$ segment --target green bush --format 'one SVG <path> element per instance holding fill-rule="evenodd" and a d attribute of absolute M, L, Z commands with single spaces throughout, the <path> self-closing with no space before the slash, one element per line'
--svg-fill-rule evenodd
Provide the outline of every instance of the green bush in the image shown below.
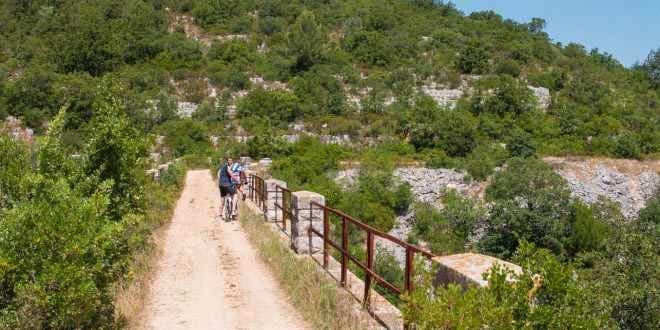
<path fill-rule="evenodd" d="M 262 117 L 270 119 L 277 126 L 282 126 L 295 120 L 300 114 L 300 103 L 298 98 L 292 93 L 285 91 L 267 91 L 261 88 L 257 88 L 251 92 L 244 98 L 240 100 L 237 106 L 238 115 L 241 117 Z"/>
<path fill-rule="evenodd" d="M 476 140 L 477 128 L 478 124 L 476 119 L 470 112 L 461 110 L 443 110 L 433 107 L 422 110 L 418 109 L 413 122 L 413 126 L 411 130 L 411 142 L 417 149 L 432 148 L 440 148 L 446 152 L 448 156 L 465 156 L 476 146 Z"/>
<path fill-rule="evenodd" d="M 493 173 L 495 167 L 502 165 L 508 156 L 506 150 L 499 145 L 495 144 L 489 145 L 479 145 L 465 158 L 460 167 L 462 167 L 475 179 L 480 180 L 484 180 Z"/>
<path fill-rule="evenodd" d="M 181 120 L 172 120 L 165 123 L 159 127 L 160 133 L 166 137 L 165 141 L 171 150 L 174 157 L 180 157 L 185 155 L 203 153 L 210 148 L 210 141 L 207 128 L 203 123 L 191 120 L 192 119 L 185 119 Z"/>
<path fill-rule="evenodd" d="M 430 276 L 426 286 L 419 287 L 414 293 L 406 298 L 406 305 L 402 310 L 405 320 L 422 329 L 460 328 L 473 329 L 486 327 L 499 329 L 518 328 L 541 328 L 545 329 L 580 328 L 590 329 L 603 328 L 612 328 L 614 324 L 599 306 L 597 297 L 590 288 L 583 285 L 581 276 L 576 275 L 573 267 L 563 264 L 547 250 L 537 249 L 529 244 L 522 244 L 516 254 L 516 259 L 523 269 L 523 274 L 512 276 L 497 266 L 485 274 L 490 284 L 484 288 L 472 287 L 465 290 L 454 284 L 432 288 Z M 530 296 L 535 273 L 542 279 L 540 289 Z M 508 277 L 513 277 L 515 284 L 508 281 Z"/>
<path fill-rule="evenodd" d="M 568 225 L 570 212 L 570 193 L 564 180 L 547 165 L 543 161 L 531 158 L 527 159 L 513 158 L 507 164 L 506 170 L 499 172 L 494 176 L 491 184 L 486 190 L 486 200 L 494 203 L 487 221 L 489 228 L 484 237 L 480 242 L 480 248 L 485 251 L 506 258 L 510 258 L 521 240 L 529 241 L 541 247 L 549 249 L 558 255 L 564 255 L 566 247 L 564 245 L 569 229 Z"/>

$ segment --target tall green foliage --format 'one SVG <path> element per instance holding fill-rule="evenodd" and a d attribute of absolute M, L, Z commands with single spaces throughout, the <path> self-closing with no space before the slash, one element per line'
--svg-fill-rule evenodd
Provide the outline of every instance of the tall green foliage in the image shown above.
<path fill-rule="evenodd" d="M 327 36 L 317 22 L 314 13 L 310 11 L 303 11 L 298 17 L 295 22 L 291 27 L 287 35 L 287 41 L 289 50 L 296 59 L 294 70 L 298 71 L 302 71 L 306 70 L 322 59 L 323 46 Z"/>
<path fill-rule="evenodd" d="M 119 96 L 122 92 L 122 86 L 109 79 L 104 82 L 97 101 L 95 115 L 90 124 L 90 135 L 85 150 L 86 155 L 85 174 L 98 176 L 99 180 L 111 182 L 110 196 L 113 207 L 111 211 L 115 217 L 120 217 L 132 209 L 142 207 L 142 198 L 145 175 L 143 163 L 146 158 L 146 139 L 130 123 L 125 113 L 125 105 Z"/>
<path fill-rule="evenodd" d="M 547 250 L 537 249 L 532 244 L 526 243 L 521 245 L 516 254 L 516 261 L 523 267 L 523 274 L 511 275 L 497 266 L 484 275 L 490 284 L 484 288 L 471 287 L 465 290 L 456 285 L 443 286 L 433 289 L 424 285 L 407 298 L 407 304 L 403 310 L 404 318 L 421 329 L 437 329 L 442 328 L 453 329 L 494 328 L 498 329 L 521 328 L 566 329 L 592 329 L 612 328 L 613 324 L 604 311 L 600 310 L 594 292 L 581 283 L 582 277 L 574 275 L 575 269 L 569 265 L 563 264 Z M 530 297 L 529 293 L 534 285 L 532 280 L 535 275 L 542 279 L 540 289 Z M 507 279 L 514 279 L 514 284 Z"/>
<path fill-rule="evenodd" d="M 480 244 L 485 251 L 507 258 L 511 257 L 521 240 L 529 241 L 541 247 L 547 248 L 560 255 L 566 252 L 563 240 L 567 234 L 567 223 L 569 218 L 570 192 L 562 178 L 540 160 L 513 158 L 507 165 L 507 169 L 494 176 L 491 184 L 486 191 L 486 200 L 494 203 L 488 218 L 489 229 Z"/>

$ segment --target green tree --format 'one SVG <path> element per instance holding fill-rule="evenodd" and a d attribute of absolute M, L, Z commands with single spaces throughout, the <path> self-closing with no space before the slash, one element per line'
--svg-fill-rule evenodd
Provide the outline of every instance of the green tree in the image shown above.
<path fill-rule="evenodd" d="M 651 50 L 648 55 L 642 66 L 652 84 L 656 87 L 660 87 L 660 47 L 656 50 Z"/>
<path fill-rule="evenodd" d="M 542 33 L 546 26 L 546 22 L 544 19 L 535 17 L 531 19 L 530 23 L 527 24 L 528 29 L 533 33 Z"/>
<path fill-rule="evenodd" d="M 316 18 L 313 12 L 305 10 L 298 17 L 287 33 L 287 41 L 288 47 L 291 53 L 296 59 L 294 71 L 305 71 L 315 64 L 321 61 L 323 54 L 323 48 L 326 41 L 326 35 L 321 26 L 317 23 Z"/>
<path fill-rule="evenodd" d="M 472 111 L 476 113 L 481 113 L 488 112 L 503 116 L 508 114 L 513 115 L 520 115 L 534 110 L 537 104 L 532 92 L 524 84 L 509 76 L 504 76 L 500 78 L 498 86 L 495 90 L 492 95 L 483 95 L 474 98 L 472 102 Z"/>
<path fill-rule="evenodd" d="M 471 41 L 462 51 L 461 55 L 458 59 L 457 66 L 460 71 L 467 74 L 483 74 L 489 71 L 488 55 L 484 47 L 480 43 L 475 41 Z"/>
<path fill-rule="evenodd" d="M 244 14 L 250 2 L 249 1 L 231 0 L 210 0 L 208 1 L 194 1 L 194 5 L 192 9 L 192 13 L 195 18 L 195 20 L 205 27 L 210 27 L 214 25 L 225 27 L 227 27 L 232 18 L 238 17 L 239 15 Z"/>
<path fill-rule="evenodd" d="M 472 113 L 462 110 L 448 110 L 438 109 L 433 100 L 429 99 L 422 99 L 416 106 L 411 125 L 411 142 L 417 149 L 430 148 L 442 148 L 450 156 L 465 156 L 476 146 L 476 136 L 478 124 L 477 120 Z"/>
<path fill-rule="evenodd" d="M 62 139 L 65 122 L 66 111 L 67 107 L 65 106 L 60 111 L 56 117 L 51 122 L 46 136 L 41 141 L 39 151 L 39 158 L 38 167 L 41 174 L 49 176 L 61 176 L 68 177 L 73 175 L 74 167 L 64 148 Z"/>
<path fill-rule="evenodd" d="M 590 288 L 585 286 L 582 279 L 571 265 L 564 264 L 547 250 L 535 248 L 532 244 L 524 243 L 516 253 L 516 261 L 523 269 L 522 274 L 511 274 L 496 265 L 484 277 L 489 283 L 487 287 L 482 288 L 474 286 L 464 289 L 455 284 L 431 287 L 432 277 L 428 277 L 425 285 L 421 286 L 411 295 L 406 298 L 406 304 L 402 310 L 404 319 L 419 329 L 445 329 L 462 328 L 471 329 L 484 328 L 507 329 L 529 328 L 550 329 L 592 329 L 611 328 L 615 325 L 608 319 L 608 315 L 598 307 L 599 299 Z M 529 293 L 534 286 L 533 277 L 542 278 L 541 287 L 530 297 Z"/>
<path fill-rule="evenodd" d="M 522 130 L 518 129 L 511 134 L 508 140 L 506 147 L 507 150 L 512 157 L 519 157 L 526 158 L 535 155 L 536 151 L 536 144 L 533 139 L 532 135 Z"/>
<path fill-rule="evenodd" d="M 4 210 L 9 208 L 16 202 L 24 199 L 29 191 L 28 184 L 32 176 L 32 171 L 31 156 L 27 147 L 21 143 L 14 140 L 0 133 L 0 154 L 3 155 L 0 159 L 0 217 Z"/>
<path fill-rule="evenodd" d="M 506 170 L 497 173 L 493 178 L 492 184 L 486 189 L 486 200 L 493 203 L 493 207 L 488 218 L 489 229 L 480 243 L 481 248 L 486 251 L 507 258 L 511 257 L 521 239 L 549 249 L 558 255 L 565 255 L 565 242 L 569 229 L 568 224 L 570 212 L 570 193 L 564 180 L 542 161 L 534 158 L 523 159 L 513 158 L 507 164 Z"/>
<path fill-rule="evenodd" d="M 174 157 L 180 157 L 187 155 L 203 153 L 210 148 L 210 142 L 207 127 L 202 123 L 189 119 L 185 119 L 183 120 L 172 120 L 165 123 L 159 127 L 159 131 L 166 137 L 165 143 L 170 147 Z"/>
<path fill-rule="evenodd" d="M 267 91 L 261 88 L 257 88 L 240 101 L 237 106 L 238 115 L 243 118 L 256 116 L 257 117 L 269 118 L 276 125 L 282 125 L 291 122 L 300 115 L 300 107 L 299 100 L 292 92 L 276 90 L 272 91 Z"/>
<path fill-rule="evenodd" d="M 100 89 L 98 98 L 95 104 L 95 114 L 90 123 L 89 129 L 90 133 L 89 140 L 85 148 L 87 159 L 85 166 L 85 173 L 96 176 L 102 181 L 110 180 L 112 184 L 110 196 L 113 207 L 112 212 L 115 217 L 119 218 L 131 210 L 142 206 L 143 183 L 145 178 L 143 162 L 145 161 L 147 152 L 145 137 L 138 132 L 130 123 L 125 113 L 125 105 L 119 97 L 123 90 L 122 86 L 110 79 L 105 79 Z"/>

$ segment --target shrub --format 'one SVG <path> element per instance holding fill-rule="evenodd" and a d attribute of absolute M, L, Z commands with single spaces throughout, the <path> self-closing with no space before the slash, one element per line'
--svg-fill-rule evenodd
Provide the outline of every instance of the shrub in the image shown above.
<path fill-rule="evenodd" d="M 170 147 L 174 157 L 180 157 L 185 155 L 202 153 L 210 148 L 210 140 L 208 135 L 207 128 L 204 124 L 190 119 L 185 119 L 181 120 L 172 120 L 165 123 L 159 127 L 159 131 L 166 137 L 165 143 Z"/>
<path fill-rule="evenodd" d="M 529 112 L 535 109 L 536 105 L 536 101 L 531 91 L 523 84 L 511 77 L 507 76 L 502 76 L 500 80 L 499 84 L 492 95 L 481 96 L 473 98 L 472 107 L 472 111 L 477 114 L 489 112 L 501 116 L 509 114 L 514 116 Z"/>
<path fill-rule="evenodd" d="M 483 74 L 489 71 L 488 55 L 484 47 L 477 42 L 471 41 L 463 50 L 456 64 L 459 69 L 462 73 L 471 74 Z"/>
<path fill-rule="evenodd" d="M 521 74 L 521 69 L 519 65 L 515 61 L 511 60 L 502 60 L 497 66 L 495 70 L 495 73 L 500 74 L 505 74 L 509 75 L 513 77 L 517 77 Z"/>
<path fill-rule="evenodd" d="M 493 178 L 492 184 L 486 189 L 486 200 L 493 203 L 488 220 L 489 228 L 485 236 L 480 242 L 480 247 L 485 251 L 507 258 L 511 256 L 516 249 L 520 240 L 526 240 L 540 246 L 551 250 L 558 255 L 564 255 L 565 251 L 564 240 L 567 235 L 570 210 L 570 193 L 564 180 L 547 165 L 543 161 L 531 158 L 527 159 L 514 158 L 509 161 L 505 170 L 496 174 Z"/>
<path fill-rule="evenodd" d="M 122 86 L 110 79 L 103 82 L 98 98 L 95 104 L 95 115 L 89 125 L 90 136 L 85 148 L 86 160 L 84 172 L 91 176 L 98 176 L 100 181 L 111 180 L 112 184 L 110 196 L 113 207 L 112 212 L 118 219 L 130 210 L 143 208 L 142 201 L 143 188 L 145 176 L 143 171 L 146 152 L 146 138 L 138 132 L 136 128 L 131 125 L 125 114 L 125 105 L 118 96 L 123 94 Z"/>
<path fill-rule="evenodd" d="M 507 157 L 506 150 L 497 144 L 492 144 L 490 145 L 479 145 L 469 154 L 461 164 L 462 167 L 475 179 L 480 180 L 484 180 L 493 173 L 495 167 L 500 166 L 503 164 Z"/>
<path fill-rule="evenodd" d="M 0 167 L 3 171 L 0 171 L 0 217 L 5 209 L 9 208 L 16 202 L 24 198 L 29 190 L 27 186 L 32 173 L 31 169 L 30 156 L 27 147 L 17 142 L 6 136 L 0 134 L 0 154 L 4 156 L 0 158 Z"/>
<path fill-rule="evenodd" d="M 292 93 L 285 91 L 267 91 L 261 88 L 257 88 L 251 92 L 244 98 L 240 100 L 237 106 L 238 115 L 241 117 L 249 117 L 254 116 L 268 118 L 277 126 L 282 126 L 295 120 L 300 114 L 300 108 L 299 99 Z"/>
<path fill-rule="evenodd" d="M 440 148 L 446 152 L 449 156 L 465 156 L 475 147 L 476 143 L 475 139 L 478 124 L 477 120 L 470 112 L 461 110 L 441 110 L 433 107 L 420 111 L 415 116 L 411 133 L 411 142 L 417 149 L 430 148 Z"/>
<path fill-rule="evenodd" d="M 406 305 L 402 310 L 405 320 L 413 324 L 419 329 L 462 328 L 493 328 L 500 329 L 534 327 L 553 329 L 564 328 L 568 326 L 578 328 L 611 328 L 613 324 L 598 306 L 597 298 L 590 289 L 581 283 L 581 277 L 575 275 L 575 271 L 571 266 L 562 264 L 549 251 L 535 248 L 529 244 L 524 244 L 517 250 L 516 261 L 523 266 L 523 274 L 512 276 L 499 267 L 493 267 L 486 276 L 490 284 L 484 288 L 472 287 L 465 290 L 453 284 L 431 288 L 431 276 L 427 280 L 426 285 L 420 287 L 411 295 L 406 298 Z M 530 294 L 533 285 L 533 274 L 538 274 L 542 280 L 540 288 L 535 294 Z M 515 285 L 507 281 L 508 277 L 514 277 Z"/>

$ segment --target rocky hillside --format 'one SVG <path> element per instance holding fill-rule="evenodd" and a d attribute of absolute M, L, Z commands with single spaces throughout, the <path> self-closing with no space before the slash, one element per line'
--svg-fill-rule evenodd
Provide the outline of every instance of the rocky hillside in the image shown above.
<path fill-rule="evenodd" d="M 567 182 L 574 196 L 588 203 L 593 203 L 602 197 L 612 200 L 619 205 L 623 214 L 628 218 L 636 217 L 638 212 L 660 187 L 660 161 L 647 161 L 589 158 L 570 158 L 548 157 L 543 159 L 554 168 Z"/>

